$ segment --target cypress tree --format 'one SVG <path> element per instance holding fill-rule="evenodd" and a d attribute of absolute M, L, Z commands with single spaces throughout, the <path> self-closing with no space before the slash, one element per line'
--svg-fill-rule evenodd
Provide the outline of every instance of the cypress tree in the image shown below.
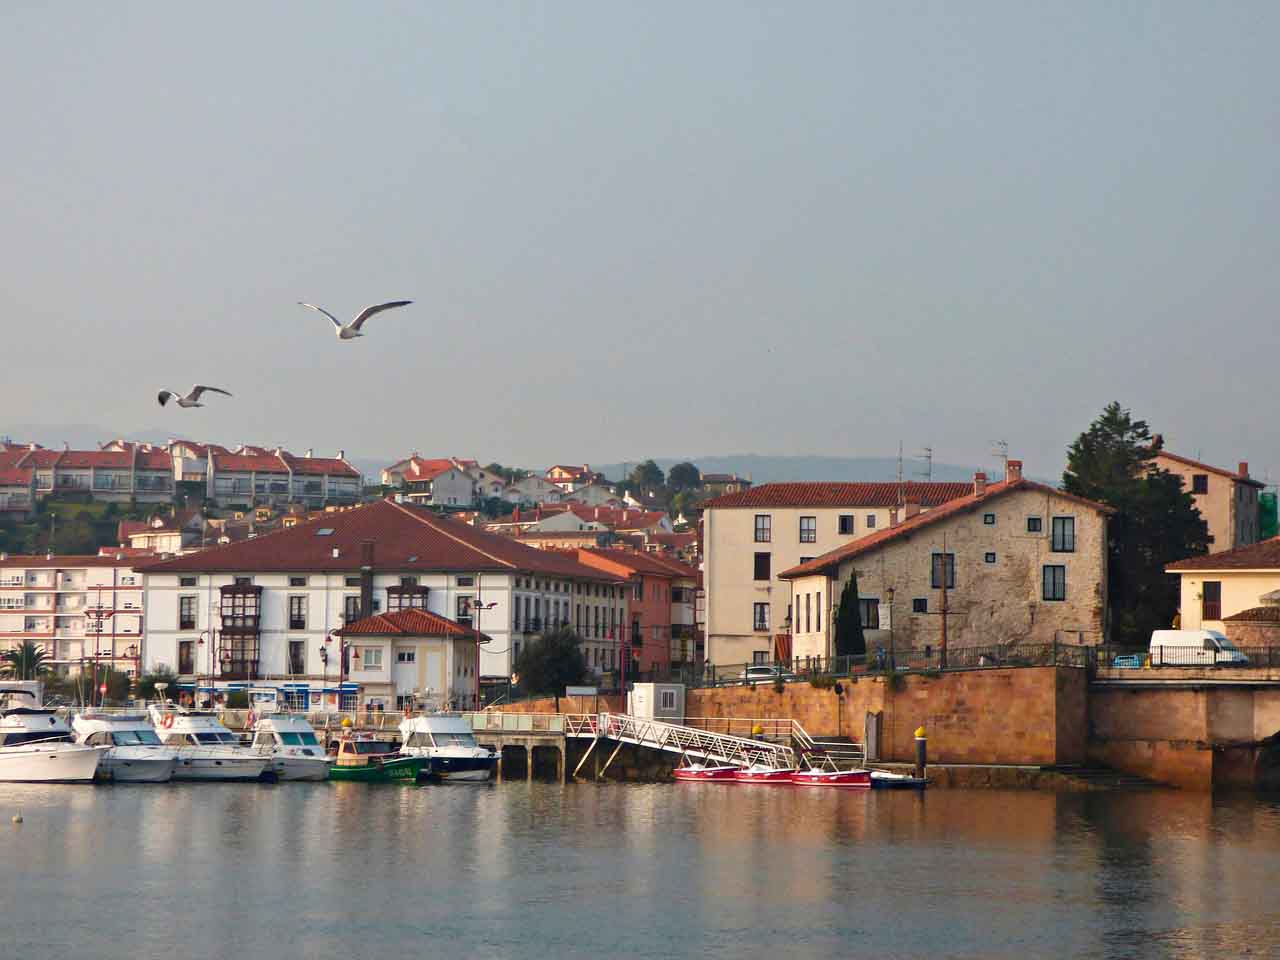
<path fill-rule="evenodd" d="M 850 577 L 842 591 L 836 623 L 835 638 L 836 656 L 863 656 L 866 652 L 865 636 L 861 620 L 856 571 L 851 571 Z"/>

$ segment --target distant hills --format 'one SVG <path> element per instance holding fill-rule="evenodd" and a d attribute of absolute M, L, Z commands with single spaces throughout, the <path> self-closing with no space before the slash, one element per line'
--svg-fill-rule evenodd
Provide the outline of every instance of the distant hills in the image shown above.
<path fill-rule="evenodd" d="M 754 484 L 793 481 L 891 481 L 897 478 L 898 463 L 896 458 L 808 456 L 774 456 L 753 454 L 685 458 L 653 458 L 665 472 L 674 464 L 688 459 L 704 473 L 731 473 L 750 478 Z M 931 478 L 936 481 L 963 481 L 972 479 L 976 467 L 933 462 Z M 591 465 L 612 480 L 620 479 L 635 466 L 637 461 L 627 463 Z M 903 461 L 903 479 L 908 480 L 924 480 L 924 464 L 919 460 L 909 459 Z M 988 474 L 993 472 L 992 467 L 986 467 Z"/>

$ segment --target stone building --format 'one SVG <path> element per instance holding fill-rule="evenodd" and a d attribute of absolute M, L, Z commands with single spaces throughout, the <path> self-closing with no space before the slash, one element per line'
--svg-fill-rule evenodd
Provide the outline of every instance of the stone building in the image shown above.
<path fill-rule="evenodd" d="M 936 651 L 942 639 L 944 604 L 948 647 L 981 647 L 1014 642 L 1100 644 L 1106 635 L 1107 527 L 1108 507 L 1023 478 L 1021 461 L 1009 460 L 1007 480 L 988 485 L 985 474 L 977 473 L 969 493 L 780 573 L 790 588 L 792 657 L 824 657 L 834 655 L 834 623 L 840 596 L 853 571 L 857 573 L 860 607 L 869 649 Z"/>
<path fill-rule="evenodd" d="M 1202 463 L 1161 449 L 1155 459 L 1157 466 L 1182 478 L 1184 488 L 1192 494 L 1196 506 L 1208 525 L 1210 537 L 1209 551 L 1214 554 L 1250 545 L 1258 541 L 1260 533 L 1259 497 L 1265 485 L 1249 476 L 1249 463 L 1241 461 L 1236 472 Z"/>

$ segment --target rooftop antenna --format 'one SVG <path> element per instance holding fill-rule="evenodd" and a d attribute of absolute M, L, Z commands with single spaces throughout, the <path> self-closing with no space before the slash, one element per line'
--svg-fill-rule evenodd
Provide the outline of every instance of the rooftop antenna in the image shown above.
<path fill-rule="evenodd" d="M 933 449 L 929 446 L 924 446 L 918 458 L 924 461 L 924 469 L 916 472 L 916 475 L 924 478 L 926 482 L 932 482 L 932 469 Z"/>
<path fill-rule="evenodd" d="M 897 481 L 898 493 L 897 502 L 899 506 L 905 504 L 905 497 L 903 473 L 903 446 L 900 439 L 897 460 Z"/>
<path fill-rule="evenodd" d="M 1007 441 L 1002 440 L 994 441 L 992 454 L 1002 461 L 1003 467 L 1002 480 L 1007 479 L 1009 454 L 1008 456 L 1009 445 Z"/>

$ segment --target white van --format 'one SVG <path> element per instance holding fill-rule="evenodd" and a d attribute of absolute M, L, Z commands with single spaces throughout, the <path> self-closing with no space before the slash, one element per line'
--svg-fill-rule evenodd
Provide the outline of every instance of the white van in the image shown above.
<path fill-rule="evenodd" d="M 1169 630 L 1154 630 L 1150 642 L 1150 662 L 1153 667 L 1164 665 L 1211 665 L 1248 664 L 1248 658 L 1236 648 L 1221 632 L 1212 630 Z"/>

